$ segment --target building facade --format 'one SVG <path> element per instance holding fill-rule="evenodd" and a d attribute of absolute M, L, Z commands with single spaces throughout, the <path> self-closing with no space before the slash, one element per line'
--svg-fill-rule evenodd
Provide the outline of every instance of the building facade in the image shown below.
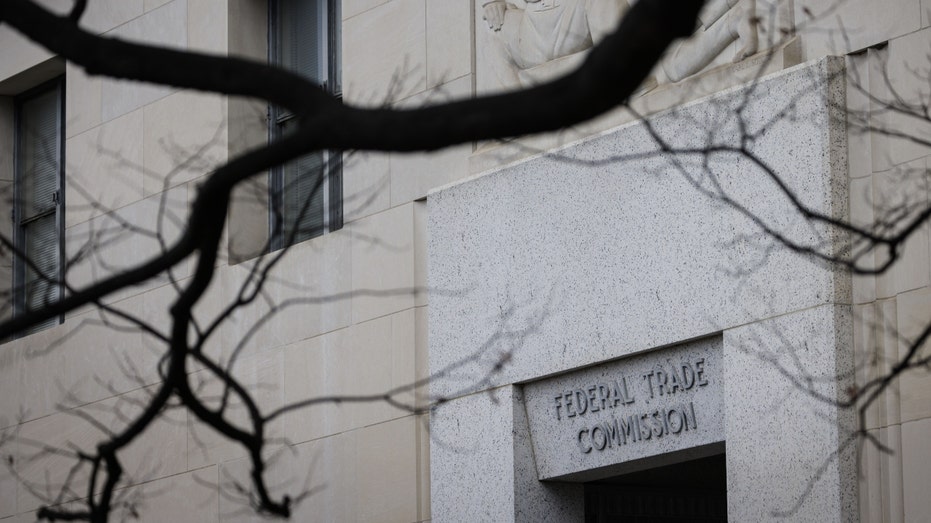
<path fill-rule="evenodd" d="M 931 320 L 931 254 L 926 223 L 909 235 L 896 262 L 880 275 L 857 275 L 799 250 L 842 258 L 861 246 L 810 216 L 895 229 L 929 207 L 926 140 L 931 6 L 922 0 L 827 2 L 709 2 L 692 41 L 675 47 L 631 101 L 631 106 L 562 132 L 505 142 L 464 144 L 428 154 L 323 152 L 257 176 L 234 194 L 214 284 L 195 313 L 208 326 L 238 295 L 256 262 L 295 242 L 270 274 L 263 298 L 224 319 L 203 350 L 232 369 L 267 411 L 308 397 L 380 395 L 392 390 L 403 407 L 381 401 L 324 403 L 281 418 L 269 426 L 269 479 L 274 495 L 311 493 L 295 506 L 294 521 L 612 521 L 635 517 L 681 517 L 711 521 L 924 521 L 931 516 L 926 486 L 931 480 L 931 376 L 916 368 L 896 380 L 864 414 L 838 405 L 903 358 Z M 198 187 L 217 165 L 288 133 L 292 115 L 259 101 L 90 76 L 0 24 L 0 189 L 12 216 L 3 237 L 42 264 L 23 264 L 5 248 L 1 271 L 8 284 L 6 318 L 60 298 L 67 290 L 36 275 L 56 273 L 77 290 L 157 254 L 178 235 Z M 303 75 L 352 105 L 404 108 L 530 85 L 570 70 L 631 6 L 623 1 L 489 2 L 466 0 L 90 0 L 80 25 L 95 34 L 279 64 Z M 0 521 L 32 521 L 41 505 L 79 506 L 87 475 L 68 476 L 75 459 L 45 449 L 91 449 L 106 435 L 100 426 L 123 427 L 158 383 L 163 343 L 100 307 L 79 309 L 0 345 L 0 508 Z M 181 409 L 171 409 L 124 453 L 123 513 L 151 521 L 242 521 L 257 519 L 238 485 L 249 485 L 247 453 Z M 165 276 L 111 294 L 104 304 L 164 328 L 178 287 L 192 278 L 192 262 Z M 203 396 L 221 401 L 223 387 L 199 367 L 193 378 Z M 749 138 L 749 155 L 715 151 Z M 41 0 L 50 9 L 67 13 L 71 1 Z M 866 265 L 883 264 L 885 253 L 877 249 Z M 241 406 L 231 405 L 233 419 L 246 422 Z M 797 242 L 794 251 L 773 238 Z"/>

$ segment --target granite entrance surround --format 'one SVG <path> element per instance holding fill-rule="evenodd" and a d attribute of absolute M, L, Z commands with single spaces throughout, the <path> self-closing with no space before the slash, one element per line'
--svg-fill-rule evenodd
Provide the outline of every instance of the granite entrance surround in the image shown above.
<path fill-rule="evenodd" d="M 429 340 L 432 396 L 449 399 L 431 414 L 431 480 L 433 521 L 582 522 L 582 481 L 726 449 L 729 520 L 738 521 L 849 521 L 857 518 L 856 462 L 852 447 L 843 444 L 854 422 L 851 414 L 815 397 L 842 398 L 853 361 L 849 274 L 779 246 L 745 215 L 701 192 L 711 180 L 701 174 L 703 157 L 662 155 L 644 123 L 634 122 L 571 145 L 431 192 L 428 200 Z M 749 145 L 809 207 L 835 217 L 847 217 L 847 171 L 843 58 L 827 58 L 801 65 L 650 118 L 653 129 L 673 147 L 685 148 L 736 143 L 740 128 L 734 109 L 748 99 L 742 121 L 755 138 Z M 707 156 L 707 164 L 726 193 L 780 233 L 828 249 L 841 248 L 835 236 L 803 219 L 773 182 L 748 160 L 728 153 Z M 669 372 L 678 368 L 674 397 L 664 404 L 649 373 L 659 368 L 671 387 Z M 631 425 L 643 421 L 639 440 Z"/>

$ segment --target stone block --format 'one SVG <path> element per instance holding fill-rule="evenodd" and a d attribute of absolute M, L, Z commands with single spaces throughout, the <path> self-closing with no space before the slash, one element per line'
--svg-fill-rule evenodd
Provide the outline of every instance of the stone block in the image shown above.
<path fill-rule="evenodd" d="M 431 190 L 468 177 L 468 159 L 472 151 L 472 144 L 465 144 L 430 153 L 392 153 L 391 158 L 391 206 L 401 205 L 425 197 Z"/>
<path fill-rule="evenodd" d="M 341 388 L 338 363 L 341 350 L 345 345 L 348 334 L 348 328 L 336 331 L 285 346 L 284 393 L 285 404 L 292 404 L 314 398 L 322 398 L 344 393 Z M 349 425 L 342 403 L 324 402 L 319 404 L 300 409 L 285 415 L 283 421 L 285 432 L 292 443 L 296 444 L 336 434 L 345 430 Z"/>
<path fill-rule="evenodd" d="M 928 206 L 929 183 L 926 177 L 926 158 L 921 158 L 894 167 L 887 171 L 874 174 L 872 191 L 873 219 L 874 227 L 887 235 L 899 234 L 910 226 Z M 929 253 L 929 227 L 925 224 L 913 230 L 899 249 L 899 257 L 889 269 L 876 277 L 876 295 L 881 299 L 931 284 L 928 264 Z M 884 248 L 874 250 L 876 268 L 889 259 L 889 254 Z M 884 224 L 893 224 L 883 229 Z"/>
<path fill-rule="evenodd" d="M 227 259 L 230 264 L 237 264 L 250 260 L 267 253 L 269 236 L 269 200 L 268 177 L 260 174 L 238 185 L 233 189 L 225 234 L 227 238 Z"/>
<path fill-rule="evenodd" d="M 724 343 L 726 436 L 727 446 L 728 519 L 738 521 L 779 521 L 786 517 L 801 521 L 855 521 L 857 517 L 856 436 L 855 415 L 851 410 L 837 410 L 832 402 L 844 399 L 852 379 L 845 378 L 853 369 L 851 323 L 847 307 L 827 305 L 724 331 Z M 746 375 L 751 380 L 729 379 Z M 766 492 L 765 500 L 760 498 L 759 492 Z"/>
<path fill-rule="evenodd" d="M 251 461 L 246 457 L 220 463 L 218 488 L 219 492 L 219 520 L 225 523 L 256 523 L 264 519 L 258 514 L 247 495 L 238 487 L 245 487 L 248 492 L 253 492 L 251 476 Z M 284 495 L 288 495 L 293 499 L 298 500 L 311 477 L 315 478 L 320 471 L 310 468 L 310 461 L 294 448 L 285 446 L 273 448 L 266 462 L 265 477 L 271 498 L 276 501 L 280 501 Z M 293 505 L 291 518 L 298 522 L 297 516 L 305 502 L 298 502 Z M 295 472 L 303 466 L 307 466 L 300 476 Z M 317 497 L 313 492 L 309 499 Z"/>
<path fill-rule="evenodd" d="M 372 397 L 364 401 L 329 401 L 291 413 L 284 420 L 289 438 L 295 442 L 305 441 L 347 430 L 352 430 L 407 415 L 409 410 L 395 408 L 379 396 L 414 382 L 414 310 L 408 310 L 400 313 L 379 318 L 286 347 L 285 354 L 288 363 L 285 373 L 285 401 L 289 404 L 315 398 L 352 397 Z M 414 396 L 411 392 L 393 395 L 394 400 L 414 405 Z"/>
<path fill-rule="evenodd" d="M 343 76 L 344 96 L 346 101 L 355 104 L 378 106 L 399 100 L 426 89 L 426 65 L 425 0 L 393 0 L 346 20 L 343 25 L 343 51 L 344 57 Z"/>
<path fill-rule="evenodd" d="M 146 337 L 132 325 L 112 315 L 96 311 L 90 311 L 72 317 L 65 323 L 15 341 L 23 347 L 23 363 L 20 368 L 22 375 L 20 407 L 28 420 L 55 413 L 62 408 L 69 408 L 95 402 L 158 382 L 157 362 L 165 347 L 145 343 Z M 141 298 L 117 303 L 115 307 L 137 315 L 141 313 Z"/>
<path fill-rule="evenodd" d="M 266 286 L 271 303 L 279 305 L 279 310 L 274 314 L 251 342 L 253 348 L 280 346 L 345 327 L 350 324 L 351 304 L 350 294 L 353 277 L 352 262 L 352 239 L 349 230 L 344 229 L 309 240 L 293 246 L 271 273 L 271 282 Z M 238 328 L 248 328 L 251 324 L 245 320 Z M 243 338 L 233 337 L 231 341 L 231 347 Z M 256 304 L 251 310 L 256 312 L 264 306 Z M 231 333 L 245 334 L 242 330 L 232 329 Z"/>
<path fill-rule="evenodd" d="M 397 389 L 413 385 L 416 379 L 417 363 L 417 349 L 416 336 L 417 332 L 416 309 L 408 309 L 395 314 L 390 317 L 391 338 L 391 389 Z M 412 407 L 416 402 L 417 397 L 428 392 L 428 387 L 424 387 L 416 391 L 407 391 L 396 396 L 395 398 Z"/>
<path fill-rule="evenodd" d="M 415 334 L 416 354 L 416 365 L 415 376 L 416 380 L 420 381 L 431 378 L 429 362 L 428 323 L 428 318 L 427 307 L 415 307 L 415 314 L 416 330 Z M 421 394 L 431 400 L 428 394 L 429 390 L 422 390 Z"/>
<path fill-rule="evenodd" d="M 269 465 L 268 477 L 272 495 L 279 498 L 287 493 L 292 499 L 302 499 L 294 507 L 292 518 L 297 521 L 387 521 L 410 522 L 417 520 L 417 506 L 415 417 L 405 418 L 274 450 L 267 461 Z M 222 464 L 220 468 L 220 512 L 222 521 L 255 521 L 255 516 L 246 507 L 247 500 L 232 488 L 233 481 L 243 483 L 248 480 L 249 466 L 247 459 L 240 459 Z M 308 491 L 311 495 L 302 497 Z"/>
<path fill-rule="evenodd" d="M 54 340 L 66 331 L 59 325 L 22 337 L 7 342 L 3 347 L 11 352 L 4 366 L 4 377 L 8 378 L 7 387 L 16 387 L 17 391 L 2 404 L 3 425 L 6 427 L 32 420 L 55 412 L 57 403 L 62 399 L 62 391 L 55 381 L 51 382 L 53 386 L 49 387 L 47 382 L 41 384 L 40 394 L 35 396 L 34 391 L 25 380 L 46 379 L 59 377 L 46 369 L 48 365 L 44 360 L 34 361 L 37 354 L 44 355 L 46 351 L 34 348 L 57 347 Z"/>
<path fill-rule="evenodd" d="M 217 54 L 226 54 L 228 46 L 228 23 L 227 10 L 228 0 L 188 0 L 188 45 L 191 50 Z"/>
<path fill-rule="evenodd" d="M 66 93 L 65 97 L 66 103 L 65 117 L 66 125 L 66 138 L 70 138 L 101 124 L 101 78 L 86 75 L 80 67 L 68 62 L 66 66 Z M 96 5 L 92 1 L 91 5 Z M 72 153 L 69 148 L 68 153 Z"/>
<path fill-rule="evenodd" d="M 410 201 L 424 198 L 430 190 L 463 179 L 468 175 L 469 159 L 473 149 L 471 142 L 429 153 L 391 153 L 391 206 L 401 205 Z M 472 76 L 464 76 L 404 100 L 398 105 L 402 107 L 421 107 L 454 99 L 469 98 L 472 93 Z"/>
<path fill-rule="evenodd" d="M 69 228 L 65 231 L 66 254 L 72 261 L 65 276 L 68 283 L 78 289 L 118 272 L 137 265 L 164 252 L 163 243 L 166 247 L 178 239 L 181 233 L 181 226 L 188 213 L 188 187 L 182 185 L 165 192 L 127 205 L 109 214 L 97 217 Z M 112 302 L 168 283 L 168 276 L 161 275 L 132 288 L 125 288 L 106 297 L 105 301 Z M 172 270 L 171 278 L 182 279 L 189 275 L 192 265 L 191 260 L 183 260 Z"/>
<path fill-rule="evenodd" d="M 893 0 L 885 2 L 876 2 L 872 0 L 853 0 L 835 5 L 824 4 L 813 0 L 802 0 L 794 2 L 794 17 L 798 25 L 804 28 L 805 56 L 810 59 L 826 55 L 840 55 L 890 40 L 917 30 L 920 26 L 921 18 L 919 0 Z"/>
<path fill-rule="evenodd" d="M 897 424 L 879 430 L 880 438 L 879 443 L 891 452 L 883 452 L 880 465 L 880 478 L 881 484 L 883 521 L 904 521 L 903 464 L 902 426 Z"/>
<path fill-rule="evenodd" d="M 352 322 L 356 323 L 409 308 L 414 305 L 414 267 L 413 206 L 408 203 L 354 222 L 349 226 L 352 236 Z"/>
<path fill-rule="evenodd" d="M 228 34 L 229 38 L 228 47 L 230 55 L 248 57 L 258 61 L 267 61 L 268 54 L 267 21 L 267 2 L 258 2 L 251 0 L 231 0 L 228 4 Z"/>
<path fill-rule="evenodd" d="M 471 47 L 472 17 L 471 3 L 466 1 L 440 2 L 427 1 L 426 5 L 427 73 L 427 89 L 432 88 L 468 74 L 472 72 L 472 51 Z M 471 88 L 471 77 L 469 81 Z"/>
<path fill-rule="evenodd" d="M 355 502 L 351 504 L 351 521 L 415 521 L 417 517 L 417 455 L 418 451 L 416 441 L 417 417 L 407 416 L 403 418 L 370 426 L 354 431 L 353 455 L 351 462 L 353 477 L 344 495 Z"/>
<path fill-rule="evenodd" d="M 890 169 L 894 164 L 892 153 L 891 139 L 886 132 L 879 132 L 885 129 L 890 129 L 890 116 L 887 111 L 882 110 L 882 101 L 889 100 L 888 86 L 885 79 L 888 73 L 889 51 L 888 46 L 880 48 L 871 48 L 866 51 L 866 62 L 865 71 L 862 75 L 866 80 L 861 79 L 861 83 L 866 82 L 862 87 L 871 97 L 868 125 L 869 129 L 871 169 L 873 173 Z"/>
<path fill-rule="evenodd" d="M 144 181 L 147 176 L 143 165 L 144 129 L 143 111 L 137 110 L 67 140 L 66 177 L 65 185 L 66 207 L 66 227 L 71 227 L 141 200 L 143 196 Z"/>
<path fill-rule="evenodd" d="M 867 383 L 876 378 L 883 370 L 883 349 L 882 309 L 875 302 L 862 305 L 853 306 L 854 315 L 853 328 L 854 343 L 853 350 L 856 372 L 856 387 L 862 387 Z M 873 428 L 883 426 L 884 422 L 883 417 L 885 411 L 883 401 L 877 401 L 868 407 L 865 417 L 866 428 Z"/>
<path fill-rule="evenodd" d="M 237 359 L 232 365 L 232 374 L 249 392 L 264 415 L 284 405 L 284 351 L 279 349 Z M 247 456 L 248 451 L 245 447 L 217 432 L 191 414 L 188 418 L 187 447 L 187 460 L 188 470 L 212 464 L 217 464 Z M 226 387 L 211 371 L 203 370 L 192 375 L 192 387 L 211 409 L 218 409 Z M 248 411 L 240 397 L 232 393 L 228 398 L 226 419 L 236 426 L 248 431 L 252 430 L 251 418 Z M 283 425 L 279 419 L 266 425 L 265 437 L 272 441 L 280 441 L 284 438 Z"/>
<path fill-rule="evenodd" d="M 121 462 L 126 470 L 122 485 L 136 485 L 149 482 L 156 479 L 179 474 L 187 470 L 187 453 L 183 451 L 187 444 L 187 423 L 188 411 L 179 409 L 167 409 L 146 430 L 120 453 Z M 120 396 L 81 408 L 115 431 L 123 430 L 142 413 L 143 407 L 151 401 L 151 397 L 156 394 L 158 386 L 153 386 L 131 392 Z"/>
<path fill-rule="evenodd" d="M 183 91 L 171 95 L 148 105 L 144 109 L 145 132 L 144 163 L 147 175 L 144 179 L 146 197 L 153 194 L 206 175 L 227 160 L 227 130 L 225 117 L 226 105 L 225 98 L 211 94 Z"/>
<path fill-rule="evenodd" d="M 4 25 L 0 30 L 0 48 L 5 49 L 4 59 L 0 65 L 0 79 L 6 79 L 51 59 L 53 55 L 43 48 L 32 42 L 11 27 Z M 15 92 L 4 92 L 0 94 L 7 95 L 18 94 L 19 90 Z"/>
<path fill-rule="evenodd" d="M 344 0 L 342 7 L 342 18 L 346 20 L 374 8 L 383 5 L 391 0 Z"/>
<path fill-rule="evenodd" d="M 873 179 L 868 177 L 854 179 L 850 180 L 850 199 L 849 203 L 851 223 L 859 227 L 872 228 L 874 223 L 873 204 Z M 867 303 L 876 299 L 876 276 L 871 274 L 852 274 L 852 290 L 854 303 Z M 874 253 L 867 253 L 857 265 L 867 268 L 875 267 L 875 260 Z"/>
<path fill-rule="evenodd" d="M 94 33 L 105 33 L 143 14 L 145 5 L 143 0 L 95 0 L 87 3 L 87 8 L 81 19 L 80 26 Z M 146 5 L 152 0 L 145 0 Z"/>
<path fill-rule="evenodd" d="M 16 425 L 20 420 L 23 403 L 22 398 L 23 389 L 22 376 L 22 367 L 24 363 L 23 355 L 25 348 L 22 343 L 8 343 L 0 353 L 0 429 Z M 0 431 L 0 439 L 4 433 Z M 0 452 L 4 451 L 0 446 Z"/>
<path fill-rule="evenodd" d="M 261 353 L 252 346 L 255 341 L 250 333 L 250 329 L 260 329 L 262 316 L 269 310 L 254 302 L 250 305 L 230 311 L 226 310 L 239 298 L 242 287 L 246 284 L 248 270 L 220 265 L 217 269 L 212 283 L 193 310 L 194 315 L 201 326 L 217 323 L 217 328 L 206 342 L 204 350 L 219 361 L 225 361 L 235 350 L 245 356 Z M 159 294 L 152 292 L 146 293 L 146 298 L 152 297 L 153 305 L 151 314 L 156 314 L 167 319 L 168 309 L 164 306 L 176 300 L 176 292 L 163 286 L 166 290 Z M 257 346 L 265 348 L 274 348 L 274 345 L 260 345 L 267 339 L 260 339 Z M 268 332 L 259 330 L 258 336 Z"/>
<path fill-rule="evenodd" d="M 49 495 L 53 498 L 64 484 L 72 467 L 78 462 L 74 456 L 45 452 L 46 448 L 63 449 L 67 454 L 79 450 L 90 451 L 107 437 L 104 427 L 117 431 L 126 426 L 132 416 L 139 414 L 141 408 L 138 402 L 151 390 L 140 390 L 128 395 L 84 406 L 79 409 L 83 417 L 67 410 L 21 425 L 17 435 L 18 441 L 17 472 L 26 481 L 50 490 L 38 490 L 44 497 L 40 499 L 26 488 L 18 488 L 17 508 L 20 512 L 35 509 L 49 502 L 44 496 Z M 184 412 L 174 411 L 153 423 L 146 432 L 123 451 L 120 456 L 125 469 L 122 486 L 129 485 L 183 472 L 186 464 L 185 447 L 185 427 L 183 421 Z M 62 497 L 66 502 L 87 491 L 90 468 L 84 464 L 72 478 L 69 491 Z M 95 419 L 100 425 L 90 423 L 88 419 Z"/>
<path fill-rule="evenodd" d="M 144 523 L 173 522 L 208 523 L 219 522 L 218 510 L 220 499 L 216 485 L 223 479 L 218 476 L 218 467 L 208 467 L 202 469 L 159 479 L 145 484 L 133 487 L 123 493 L 130 499 L 139 500 L 138 517 L 134 517 L 127 511 L 116 515 L 127 519 L 135 519 Z"/>
<path fill-rule="evenodd" d="M 429 414 L 418 416 L 416 423 L 417 444 L 418 490 L 417 494 L 418 500 L 418 516 L 417 521 L 427 521 L 431 519 L 430 495 L 430 447 Z"/>
<path fill-rule="evenodd" d="M 869 77 L 871 101 L 870 107 L 874 138 L 872 142 L 873 170 L 880 171 L 928 155 L 931 151 L 924 145 L 931 136 L 931 126 L 921 114 L 921 105 L 931 94 L 928 81 L 931 70 L 926 52 L 931 38 L 931 29 L 925 29 L 891 40 L 885 49 L 868 51 L 872 62 Z M 913 23 L 917 24 L 917 15 L 913 17 Z M 907 136 L 896 136 L 903 131 Z"/>
<path fill-rule="evenodd" d="M 925 520 L 931 511 L 931 499 L 927 494 L 926 485 L 931 484 L 931 448 L 928 444 L 931 433 L 931 418 L 902 424 L 902 446 L 904 515 L 904 521 L 918 523 Z"/>
<path fill-rule="evenodd" d="M 896 307 L 896 300 L 884 300 L 877 303 L 854 307 L 854 357 L 856 361 L 857 386 L 861 387 L 886 375 L 898 359 L 899 347 Z M 901 422 L 901 411 L 899 387 L 900 381 L 895 381 L 867 408 L 865 421 L 867 429 L 874 429 Z"/>
<path fill-rule="evenodd" d="M 175 90 L 169 87 L 147 84 L 124 80 L 115 80 L 104 78 L 101 81 L 102 98 L 109 101 L 102 106 L 102 121 L 108 121 L 127 113 L 139 109 L 147 104 L 171 94 Z"/>
<path fill-rule="evenodd" d="M 847 90 L 848 124 L 847 133 L 849 174 L 851 178 L 860 178 L 870 175 L 872 171 L 870 124 L 870 87 L 871 53 L 862 53 L 861 54 L 848 56 L 846 60 L 847 72 Z"/>
<path fill-rule="evenodd" d="M 390 184 L 390 165 L 388 153 L 365 152 L 344 153 L 343 176 L 343 200 L 344 222 L 348 223 L 385 210 L 389 208 L 391 199 Z"/>
<path fill-rule="evenodd" d="M 145 0 L 144 4 L 145 6 L 145 11 L 150 11 L 163 5 L 172 0 Z"/>
<path fill-rule="evenodd" d="M 11 470 L 6 465 L 0 469 L 0 490 L 3 494 L 0 498 L 0 520 L 18 513 L 17 506 L 18 491 L 20 487 L 20 483 Z M 0 455 L 6 463 L 8 455 L 19 456 L 18 445 L 12 437 L 16 432 L 12 430 L 0 430 Z"/>
<path fill-rule="evenodd" d="M 108 35 L 132 41 L 140 41 L 151 45 L 187 49 L 187 31 L 188 9 L 187 0 L 173 0 L 128 22 L 111 31 Z M 168 87 L 123 80 L 102 79 L 102 98 L 108 102 L 102 105 L 102 120 L 107 121 L 169 95 L 174 90 Z"/>
<path fill-rule="evenodd" d="M 897 357 L 889 363 L 890 368 L 897 362 L 904 359 L 924 330 L 928 328 L 931 315 L 931 289 L 923 288 L 897 296 L 898 321 L 896 326 L 897 336 Z M 931 417 L 931 372 L 925 366 L 908 370 L 901 375 L 897 389 L 901 405 L 901 421 L 906 422 Z M 926 343 L 919 347 L 911 361 L 927 358 L 931 353 L 931 344 Z"/>
<path fill-rule="evenodd" d="M 37 4 L 53 13 L 61 15 L 70 12 L 71 5 L 68 0 L 37 0 Z"/>
<path fill-rule="evenodd" d="M 279 477 L 288 479 L 277 484 L 286 486 L 290 492 L 313 490 L 314 494 L 308 497 L 296 507 L 292 518 L 296 521 L 355 521 L 355 504 L 363 502 L 361 498 L 354 498 L 349 493 L 355 480 L 355 432 L 345 432 L 337 435 L 308 442 L 293 447 L 293 453 L 284 457 L 290 462 L 290 466 L 279 466 L 277 473 Z M 370 475 L 375 469 L 369 468 Z"/>
<path fill-rule="evenodd" d="M 858 475 L 860 479 L 859 505 L 861 521 L 882 521 L 883 505 L 881 477 L 881 451 L 875 444 L 867 444 L 863 448 L 859 463 L 860 465 Z M 878 439 L 880 431 L 877 429 L 870 431 L 870 436 Z"/>
<path fill-rule="evenodd" d="M 513 464 L 512 400 L 510 386 L 500 390 L 464 397 L 444 404 L 431 413 L 431 499 L 434 521 L 497 521 L 508 520 L 514 509 Z"/>
<path fill-rule="evenodd" d="M 269 235 L 268 178 L 267 173 L 258 173 L 236 186 L 233 190 L 226 231 L 228 238 L 228 261 L 234 264 L 255 258 L 267 251 Z M 268 105 L 264 101 L 233 97 L 226 100 L 228 145 L 227 157 L 237 156 L 250 149 L 266 144 L 268 139 L 267 114 Z M 239 3 L 230 3 L 230 26 L 236 28 L 240 27 L 234 20 L 234 16 L 241 16 Z M 230 41 L 230 54 L 236 54 L 232 46 L 240 44 Z M 249 6 L 254 8 L 254 2 L 248 2 Z M 260 59 L 265 59 L 265 53 Z"/>
<path fill-rule="evenodd" d="M 877 339 L 878 345 L 877 353 L 881 354 L 876 376 L 881 376 L 887 374 L 895 363 L 899 360 L 901 351 L 900 344 L 900 330 L 901 319 L 898 313 L 897 300 L 883 300 L 878 303 L 879 314 L 877 316 L 877 323 L 879 330 Z M 901 407 L 901 381 L 891 383 L 876 402 L 879 406 L 881 426 L 900 424 L 902 420 Z"/>
<path fill-rule="evenodd" d="M 419 307 L 426 306 L 429 298 L 428 278 L 427 261 L 428 257 L 427 222 L 427 206 L 426 201 L 416 201 L 413 203 L 414 221 L 414 237 L 415 247 L 414 257 L 415 301 L 415 305 Z"/>
<path fill-rule="evenodd" d="M 530 442 L 530 433 L 523 407 L 523 397 L 515 387 L 505 386 L 480 393 L 461 397 L 441 405 L 431 412 L 431 509 L 433 522 L 510 521 L 523 523 L 579 521 L 583 519 L 582 489 L 579 485 L 538 482 Z"/>
<path fill-rule="evenodd" d="M 23 513 L 5 520 L 4 523 L 35 523 L 38 519 L 36 510 L 31 512 Z M 74 503 L 66 503 L 62 505 L 69 507 L 74 505 Z"/>

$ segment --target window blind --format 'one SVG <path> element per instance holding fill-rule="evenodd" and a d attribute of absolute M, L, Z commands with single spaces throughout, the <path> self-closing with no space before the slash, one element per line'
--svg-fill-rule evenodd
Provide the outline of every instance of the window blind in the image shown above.
<path fill-rule="evenodd" d="M 294 231 L 294 242 L 296 243 L 322 234 L 324 229 L 324 211 L 325 205 L 323 176 L 325 171 L 324 153 L 318 152 L 300 158 L 284 166 L 283 175 L 282 199 L 284 222 L 284 235 L 287 240 Z"/>
<path fill-rule="evenodd" d="M 342 187 L 340 162 L 328 162 L 328 158 L 337 158 L 337 154 L 329 150 L 310 154 L 272 170 L 270 175 L 271 201 L 271 251 L 283 247 L 290 241 L 296 243 L 339 228 L 342 224 Z M 270 5 L 270 19 L 275 26 L 271 32 L 270 59 L 282 67 L 293 71 L 324 87 L 327 91 L 339 95 L 338 79 L 339 69 L 339 2 L 331 0 L 271 0 Z M 270 113 L 273 123 L 270 136 L 273 140 L 289 134 L 297 123 L 293 114 L 279 107 L 272 107 Z"/>
<path fill-rule="evenodd" d="M 25 220 L 52 210 L 55 205 L 54 195 L 58 187 L 58 179 L 60 168 L 58 105 L 59 90 L 55 89 L 23 103 L 21 113 L 20 183 L 21 190 L 20 194 L 22 215 L 20 219 Z"/>
<path fill-rule="evenodd" d="M 327 24 L 326 1 L 308 1 L 280 0 L 278 14 L 280 65 L 285 68 L 296 72 L 321 85 L 325 84 L 327 80 Z"/>
<path fill-rule="evenodd" d="M 60 229 L 60 194 L 62 150 L 61 136 L 62 84 L 57 82 L 35 95 L 26 95 L 18 104 L 16 166 L 16 203 L 14 213 L 17 227 L 16 238 L 17 248 L 26 258 L 14 260 L 16 311 L 21 312 L 39 309 L 59 299 L 60 295 L 59 283 L 61 264 Z M 53 318 L 33 327 L 28 332 L 33 332 L 58 323 L 59 318 Z"/>

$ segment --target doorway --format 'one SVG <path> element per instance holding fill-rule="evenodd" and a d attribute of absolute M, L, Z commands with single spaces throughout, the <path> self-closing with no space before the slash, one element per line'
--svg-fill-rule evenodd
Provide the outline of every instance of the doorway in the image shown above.
<path fill-rule="evenodd" d="M 585 523 L 679 523 L 683 522 L 716 523 L 727 521 L 725 454 L 712 456 L 644 470 L 591 482 L 585 484 Z"/>

